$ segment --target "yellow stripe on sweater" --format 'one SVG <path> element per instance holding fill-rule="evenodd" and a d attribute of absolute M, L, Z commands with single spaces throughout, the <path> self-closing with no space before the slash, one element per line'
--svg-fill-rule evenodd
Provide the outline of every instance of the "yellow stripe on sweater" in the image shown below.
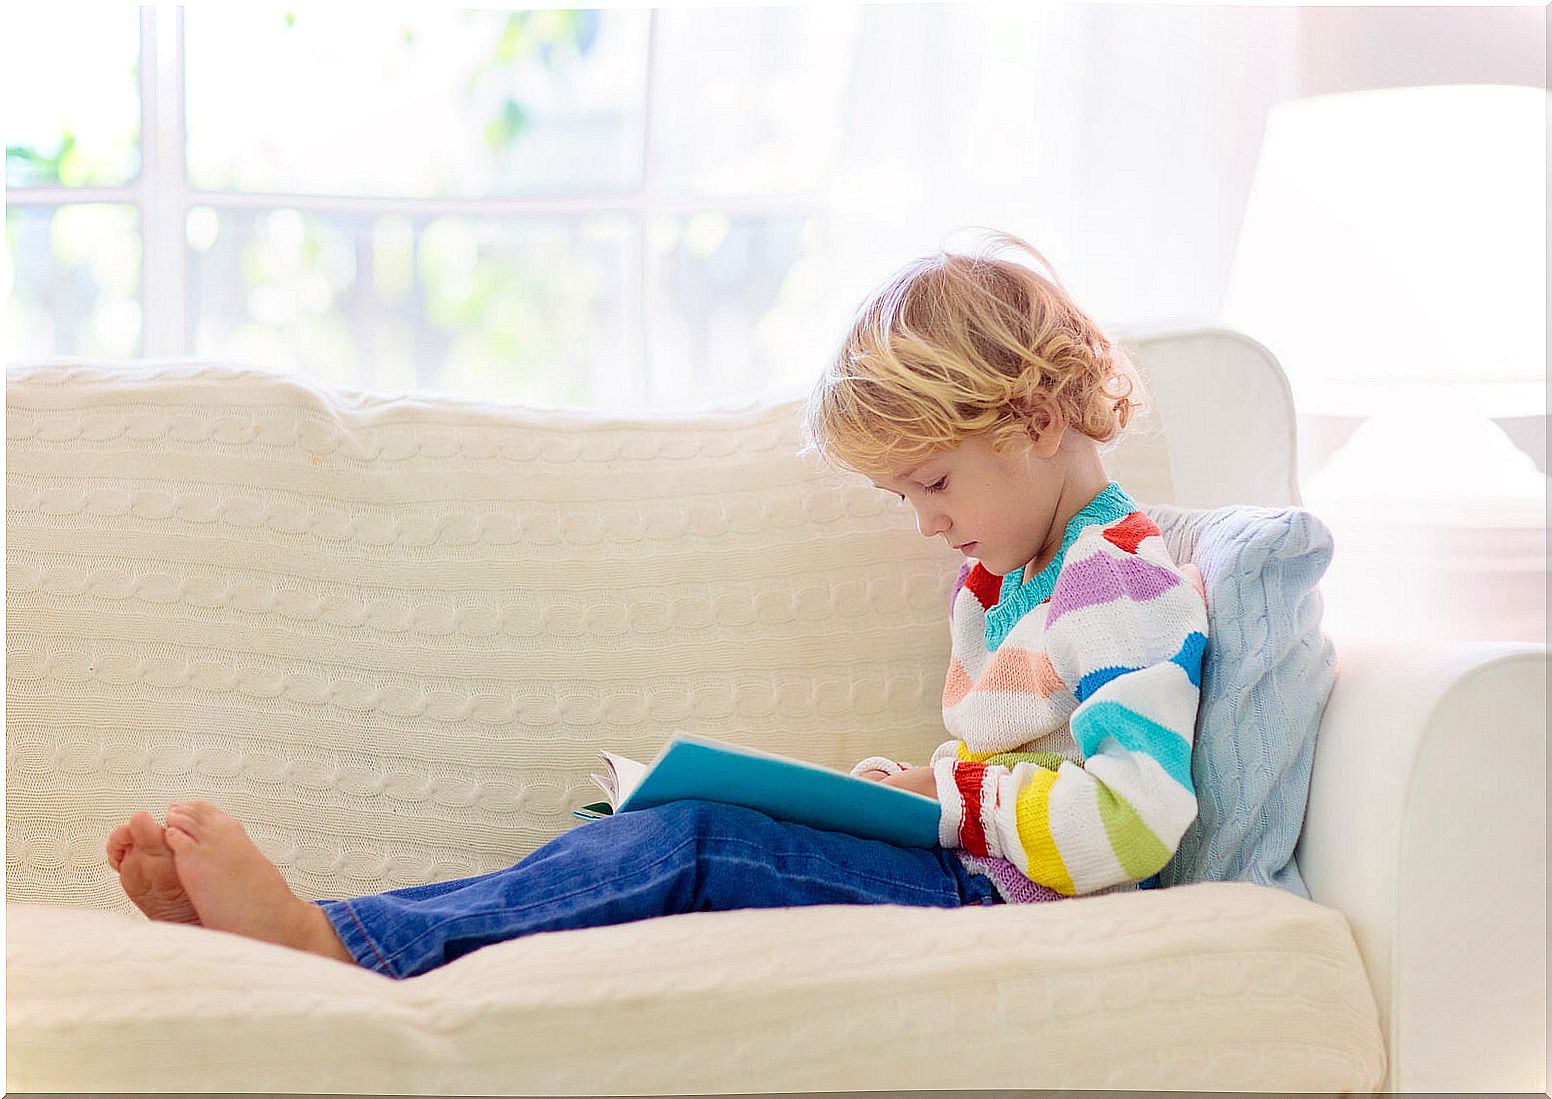
<path fill-rule="evenodd" d="M 1050 829 L 1050 792 L 1058 778 L 1057 772 L 1041 768 L 1032 773 L 1030 782 L 1019 794 L 1016 806 L 1017 828 L 1028 866 L 1027 877 L 1066 896 L 1075 895 L 1076 890 Z"/>
<path fill-rule="evenodd" d="M 1062 762 L 1073 762 L 1067 758 L 1055 753 L 1038 751 L 1022 752 L 996 751 L 984 753 L 975 753 L 970 751 L 962 739 L 958 746 L 958 760 L 964 761 L 1006 766 L 1011 771 L 1019 762 L 1032 762 L 1053 771 L 1058 770 Z"/>

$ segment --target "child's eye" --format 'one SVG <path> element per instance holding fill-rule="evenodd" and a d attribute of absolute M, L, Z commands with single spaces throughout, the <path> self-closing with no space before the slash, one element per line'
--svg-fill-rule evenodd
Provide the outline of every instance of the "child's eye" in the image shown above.
<path fill-rule="evenodd" d="M 932 485 L 927 486 L 927 491 L 936 493 L 943 491 L 946 485 L 947 477 L 946 475 Z"/>

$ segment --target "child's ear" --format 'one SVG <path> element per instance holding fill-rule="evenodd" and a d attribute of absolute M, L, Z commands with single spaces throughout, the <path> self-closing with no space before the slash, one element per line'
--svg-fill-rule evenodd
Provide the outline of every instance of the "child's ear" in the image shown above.
<path fill-rule="evenodd" d="M 1055 455 L 1059 449 L 1066 429 L 1066 424 L 1055 402 L 1045 394 L 1036 394 L 1024 415 L 1033 453 L 1040 458 L 1049 458 Z"/>

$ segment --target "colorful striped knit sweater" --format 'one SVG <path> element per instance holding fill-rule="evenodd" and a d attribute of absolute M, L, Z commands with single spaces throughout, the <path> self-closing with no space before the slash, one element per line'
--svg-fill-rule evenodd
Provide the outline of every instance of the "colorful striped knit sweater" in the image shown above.
<path fill-rule="evenodd" d="M 1157 528 L 1117 483 L 1112 482 L 1069 521 L 1058 553 L 1040 573 L 1021 585 L 1022 569 L 1000 578 L 975 561 L 964 565 L 951 600 L 952 655 L 943 697 L 944 726 L 956 737 L 939 746 L 931 758 L 941 805 L 940 844 L 956 849 L 970 872 L 990 875 L 1006 901 L 1023 902 L 1133 889 L 1165 866 L 1198 810 L 1189 765 L 1208 627 L 1199 574 L 1175 566 Z M 852 768 L 896 771 L 907 765 L 873 756 Z"/>

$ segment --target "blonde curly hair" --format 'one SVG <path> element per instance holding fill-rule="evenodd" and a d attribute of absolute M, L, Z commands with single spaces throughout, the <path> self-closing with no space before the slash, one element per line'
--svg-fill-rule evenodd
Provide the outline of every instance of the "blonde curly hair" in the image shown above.
<path fill-rule="evenodd" d="M 804 455 L 814 452 L 857 472 L 877 476 L 915 463 L 983 432 L 999 454 L 1031 429 L 1042 430 L 1053 411 L 1069 426 L 1101 444 L 1118 440 L 1139 406 L 1143 385 L 1130 358 L 1075 304 L 1046 258 L 1024 240 L 1003 231 L 992 230 L 968 255 L 941 250 L 906 264 L 863 301 L 838 351 L 812 391 L 803 417 Z M 1037 259 L 1052 274 L 1049 280 L 1026 265 L 997 255 L 1006 248 Z"/>

